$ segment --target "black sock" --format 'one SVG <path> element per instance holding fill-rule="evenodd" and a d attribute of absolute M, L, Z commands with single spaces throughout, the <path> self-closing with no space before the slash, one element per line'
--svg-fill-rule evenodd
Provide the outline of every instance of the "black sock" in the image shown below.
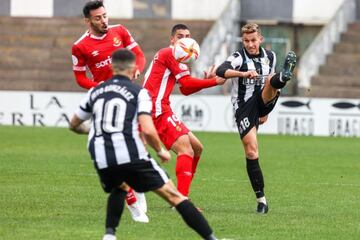
<path fill-rule="evenodd" d="M 208 240 L 215 239 L 216 239 L 212 234 L 212 230 L 204 217 L 189 200 L 184 200 L 184 201 L 177 205 L 176 208 L 188 226 L 190 227 L 198 233 L 203 238 Z"/>
<path fill-rule="evenodd" d="M 280 81 L 280 73 L 276 73 L 270 80 L 270 85 L 275 88 L 278 89 L 279 89 L 283 88 L 286 84 L 285 80 L 284 82 Z"/>
<path fill-rule="evenodd" d="M 119 224 L 122 213 L 124 208 L 124 204 L 126 195 L 126 192 L 120 189 L 116 188 L 114 188 L 111 192 L 108 198 L 107 208 L 106 217 L 106 233 L 109 234 L 114 234 L 115 236 L 116 229 Z"/>
<path fill-rule="evenodd" d="M 247 166 L 247 172 L 253 189 L 255 193 L 257 198 L 264 197 L 264 181 L 261 169 L 259 163 L 258 159 L 250 159 L 246 158 Z"/>

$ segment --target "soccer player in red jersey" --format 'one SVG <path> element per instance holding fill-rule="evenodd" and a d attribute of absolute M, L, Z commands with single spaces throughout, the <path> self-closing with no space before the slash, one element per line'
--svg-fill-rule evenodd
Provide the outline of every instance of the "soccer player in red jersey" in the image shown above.
<path fill-rule="evenodd" d="M 108 24 L 108 17 L 102 1 L 97 0 L 86 3 L 83 9 L 84 21 L 89 28 L 74 44 L 72 48 L 72 53 L 73 69 L 77 83 L 83 88 L 88 89 L 94 87 L 99 83 L 111 79 L 113 75 L 111 65 L 112 61 L 111 56 L 114 51 L 121 48 L 126 48 L 132 51 L 136 57 L 136 69 L 135 78 L 143 71 L 145 64 L 145 57 L 140 47 L 135 41 L 128 30 L 120 24 L 112 26 Z M 122 189 L 128 192 L 126 198 L 127 206 L 134 220 L 140 222 L 148 222 L 149 220 L 145 213 L 147 209 L 145 195 L 142 193 L 137 193 L 127 186 Z M 86 74 L 87 67 L 94 78 L 92 79 L 88 78 Z"/>
<path fill-rule="evenodd" d="M 108 25 L 108 17 L 102 1 L 90 1 L 83 7 L 84 20 L 89 29 L 73 44 L 72 51 L 73 69 L 76 80 L 81 87 L 89 89 L 97 85 L 99 82 L 107 80 L 112 77 L 111 62 L 111 54 L 117 49 L 122 48 L 126 48 L 132 51 L 136 55 L 137 75 L 143 71 L 146 61 L 143 53 L 140 47 L 135 41 L 128 30 L 123 25 Z M 88 68 L 93 76 L 93 80 L 86 76 L 86 69 Z"/>
<path fill-rule="evenodd" d="M 199 140 L 172 111 L 169 98 L 175 84 L 178 83 L 182 94 L 187 95 L 200 91 L 202 89 L 224 84 L 225 79 L 215 76 L 214 70 L 206 74 L 205 79 L 198 79 L 190 76 L 190 70 L 188 65 L 176 61 L 172 53 L 173 46 L 176 41 L 182 38 L 190 37 L 190 32 L 187 26 L 182 24 L 177 24 L 172 28 L 170 41 L 172 45 L 158 51 L 145 75 L 145 79 L 143 85 L 149 92 L 152 98 L 153 104 L 152 114 L 155 125 L 161 139 L 167 149 L 171 149 L 177 154 L 176 165 L 177 188 L 184 196 L 188 196 L 191 183 L 195 173 L 203 148 L 202 144 Z"/>

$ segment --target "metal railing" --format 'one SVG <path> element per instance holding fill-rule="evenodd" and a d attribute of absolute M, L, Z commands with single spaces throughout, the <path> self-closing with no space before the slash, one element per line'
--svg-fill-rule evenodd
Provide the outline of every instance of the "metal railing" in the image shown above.
<path fill-rule="evenodd" d="M 333 47 L 335 43 L 339 42 L 341 34 L 347 30 L 347 25 L 355 20 L 356 10 L 355 0 L 345 0 L 343 4 L 339 8 L 335 15 L 331 19 L 323 28 L 319 33 L 311 44 L 302 56 L 299 63 L 298 72 L 298 87 L 300 91 L 307 89 L 311 86 L 311 78 L 318 73 L 320 65 L 324 64 L 326 60 L 326 56 L 333 51 Z"/>

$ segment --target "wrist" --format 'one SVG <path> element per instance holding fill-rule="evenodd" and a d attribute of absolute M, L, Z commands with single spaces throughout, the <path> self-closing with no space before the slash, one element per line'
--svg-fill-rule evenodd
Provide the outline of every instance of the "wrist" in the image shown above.
<path fill-rule="evenodd" d="M 162 146 L 158 152 L 157 150 L 157 155 L 159 156 L 164 154 L 166 151 Z"/>

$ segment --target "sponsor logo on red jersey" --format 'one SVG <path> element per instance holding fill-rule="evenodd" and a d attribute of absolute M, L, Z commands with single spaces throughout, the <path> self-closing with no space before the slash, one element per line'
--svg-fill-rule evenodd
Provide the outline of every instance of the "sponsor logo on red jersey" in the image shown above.
<path fill-rule="evenodd" d="M 109 55 L 106 59 L 98 63 L 95 63 L 96 68 L 100 68 L 110 65 L 112 63 L 112 59 Z"/>

